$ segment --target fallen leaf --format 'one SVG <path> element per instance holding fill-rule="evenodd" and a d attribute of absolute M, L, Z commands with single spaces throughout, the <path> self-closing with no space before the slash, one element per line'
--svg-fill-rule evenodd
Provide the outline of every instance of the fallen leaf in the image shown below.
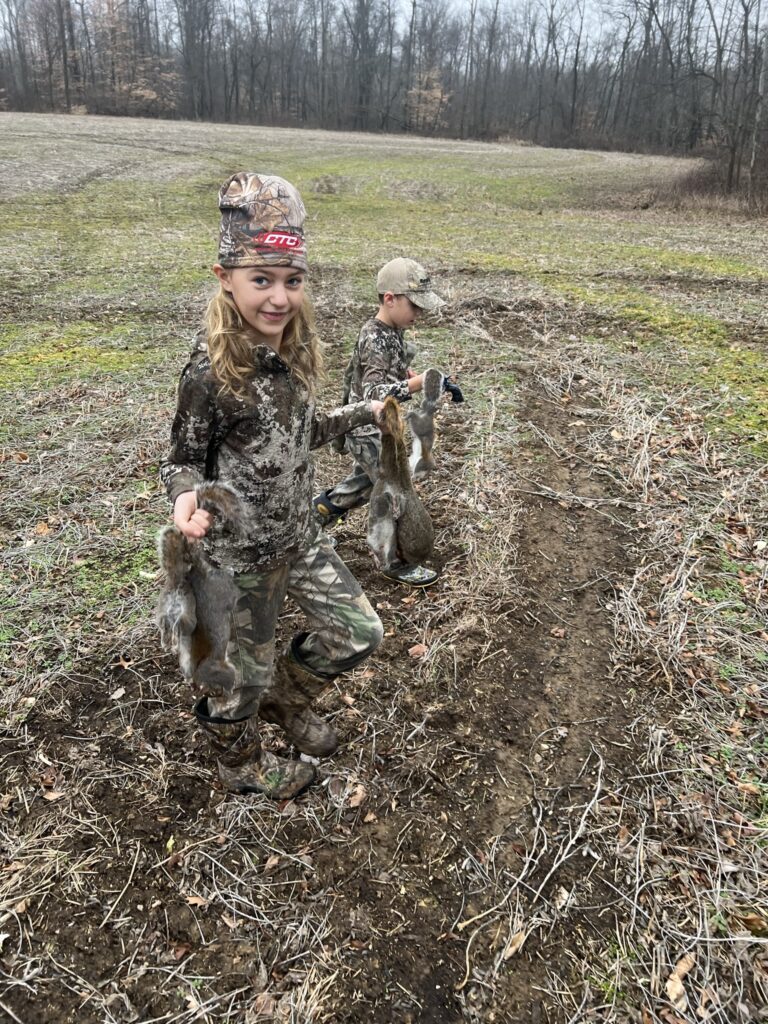
<path fill-rule="evenodd" d="M 341 698 L 342 702 L 349 706 L 353 706 L 356 702 L 356 698 L 350 695 L 351 694 L 344 693 Z"/>
<path fill-rule="evenodd" d="M 376 814 L 372 811 L 368 811 L 363 819 L 365 823 L 370 823 L 374 822 L 378 820 Z"/>
<path fill-rule="evenodd" d="M 768 936 L 768 920 L 758 914 L 751 913 L 739 917 L 744 926 L 754 935 L 759 936 Z"/>
<path fill-rule="evenodd" d="M 209 901 L 206 899 L 198 895 L 190 895 L 186 897 L 186 901 L 189 905 L 194 906 L 198 906 L 203 907 L 208 905 Z"/>
<path fill-rule="evenodd" d="M 270 873 L 279 865 L 280 861 L 279 855 L 273 855 L 270 855 L 265 863 L 264 868 L 265 873 Z"/>
<path fill-rule="evenodd" d="M 261 992 L 254 1000 L 249 1009 L 249 1017 L 253 1014 L 258 1015 L 273 1016 L 275 1011 L 276 1005 L 274 997 L 266 992 Z"/>
<path fill-rule="evenodd" d="M 370 679 L 374 678 L 376 674 L 374 670 L 369 668 L 361 673 L 361 679 Z"/>
<path fill-rule="evenodd" d="M 346 785 L 343 779 L 337 776 L 331 778 L 328 783 L 328 791 L 330 796 L 336 800 L 338 800 L 342 798 L 346 790 Z"/>
<path fill-rule="evenodd" d="M 687 1021 L 677 1014 L 672 1012 L 669 1008 L 665 1007 L 659 1011 L 659 1016 L 668 1024 L 687 1024 Z"/>
<path fill-rule="evenodd" d="M 174 956 L 177 961 L 181 960 L 191 952 L 191 944 L 187 943 L 183 943 L 173 947 L 173 952 Z"/>
<path fill-rule="evenodd" d="M 428 650 L 427 646 L 421 643 L 418 643 L 408 649 L 408 653 L 411 657 L 415 658 L 419 658 L 423 656 Z"/>
<path fill-rule="evenodd" d="M 17 903 L 14 908 L 15 912 L 19 914 L 23 914 L 27 912 L 28 906 L 28 900 L 23 899 Z"/>
<path fill-rule="evenodd" d="M 688 1001 L 684 986 L 682 981 L 692 968 L 695 962 L 695 954 L 689 953 L 679 960 L 674 970 L 666 982 L 665 989 L 667 995 L 675 1008 L 681 1012 L 686 1010 L 688 1006 Z"/>
<path fill-rule="evenodd" d="M 502 955 L 503 960 L 508 960 L 522 949 L 528 935 L 523 929 L 512 935 L 507 943 Z"/>
<path fill-rule="evenodd" d="M 354 808 L 359 807 L 365 800 L 367 796 L 367 790 L 362 784 L 358 784 L 354 789 L 351 794 L 348 801 L 348 806 Z"/>
<path fill-rule="evenodd" d="M 63 791 L 51 790 L 46 790 L 43 794 L 43 798 L 48 801 L 55 801 L 60 799 L 66 795 Z"/>
<path fill-rule="evenodd" d="M 555 908 L 559 910 L 566 906 L 570 900 L 571 894 L 564 886 L 559 886 L 556 892 L 553 901 Z"/>
<path fill-rule="evenodd" d="M 550 635 L 559 638 L 566 638 L 566 632 L 565 628 L 561 627 L 555 627 L 550 630 Z"/>
<path fill-rule="evenodd" d="M 170 855 L 173 851 L 175 843 L 175 839 L 174 835 L 171 835 L 165 844 L 166 850 Z"/>
<path fill-rule="evenodd" d="M 10 793 L 0 796 L 0 812 L 9 810 L 17 795 Z"/>
<path fill-rule="evenodd" d="M 240 922 L 236 920 L 232 917 L 226 914 L 221 914 L 221 920 L 231 929 L 235 929 L 239 926 Z"/>
<path fill-rule="evenodd" d="M 749 795 L 760 796 L 761 792 L 760 788 L 753 783 L 741 782 L 736 785 L 739 791 L 749 794 Z"/>
<path fill-rule="evenodd" d="M 40 522 L 35 525 L 33 532 L 37 535 L 44 536 L 51 534 L 53 532 L 50 526 L 45 522 Z"/>
<path fill-rule="evenodd" d="M 124 695 L 126 691 L 124 687 L 119 687 L 110 695 L 110 699 L 114 700 L 118 700 Z"/>

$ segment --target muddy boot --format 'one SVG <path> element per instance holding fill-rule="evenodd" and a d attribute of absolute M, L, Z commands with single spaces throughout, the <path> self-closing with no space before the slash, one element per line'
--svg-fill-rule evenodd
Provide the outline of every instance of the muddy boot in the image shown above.
<path fill-rule="evenodd" d="M 288 739 L 300 752 L 316 757 L 330 756 L 337 749 L 338 739 L 334 729 L 310 709 L 309 705 L 327 688 L 332 679 L 320 677 L 310 672 L 301 664 L 295 640 L 289 652 L 282 655 L 277 660 L 272 684 L 261 699 L 258 713 L 263 720 L 280 726 Z"/>
<path fill-rule="evenodd" d="M 384 576 L 389 579 L 416 588 L 426 588 L 438 581 L 439 573 L 427 567 L 419 565 L 409 565 L 397 562 L 391 565 L 382 571 Z"/>
<path fill-rule="evenodd" d="M 297 796 L 314 781 L 316 772 L 312 766 L 302 762 L 284 759 L 262 750 L 258 730 L 258 724 L 255 718 L 232 720 L 209 716 L 206 697 L 195 706 L 195 714 L 198 722 L 205 731 L 218 759 L 218 771 L 221 782 L 227 790 L 238 793 L 259 792 L 274 800 L 286 800 Z"/>

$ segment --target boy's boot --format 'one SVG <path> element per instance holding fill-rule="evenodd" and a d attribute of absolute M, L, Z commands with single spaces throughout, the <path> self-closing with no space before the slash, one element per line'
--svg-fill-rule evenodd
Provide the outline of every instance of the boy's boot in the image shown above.
<path fill-rule="evenodd" d="M 292 643 L 288 651 L 280 656 L 276 662 L 272 685 L 264 694 L 261 700 L 258 713 L 263 720 L 280 726 L 291 743 L 301 752 L 316 757 L 330 756 L 337 749 L 338 739 L 334 729 L 310 709 L 309 705 L 327 688 L 333 678 L 321 677 L 309 671 L 302 662 L 298 647 L 304 635 L 298 635 Z"/>
<path fill-rule="evenodd" d="M 285 800 L 295 797 L 314 781 L 316 772 L 312 766 L 303 762 L 284 759 L 261 749 L 257 719 L 253 717 L 237 720 L 231 720 L 209 715 L 207 698 L 203 698 L 194 709 L 197 720 L 206 733 L 218 759 L 218 771 L 221 782 L 230 791 L 240 793 L 259 792 L 274 800 Z"/>
<path fill-rule="evenodd" d="M 324 491 L 313 499 L 313 505 L 316 518 L 322 528 L 326 528 L 337 525 L 344 521 L 348 514 L 350 509 L 341 508 L 333 503 L 328 496 L 327 491 Z"/>

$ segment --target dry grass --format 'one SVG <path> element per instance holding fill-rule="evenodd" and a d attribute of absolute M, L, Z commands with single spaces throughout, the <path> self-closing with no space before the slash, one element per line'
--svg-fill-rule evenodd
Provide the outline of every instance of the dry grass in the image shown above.
<path fill-rule="evenodd" d="M 614 602 L 616 683 L 630 689 L 642 678 L 656 678 L 674 694 L 675 707 L 662 725 L 652 712 L 636 719 L 632 738 L 646 747 L 633 776 L 611 779 L 592 807 L 587 837 L 621 921 L 612 944 L 593 957 L 574 956 L 574 968 L 585 975 L 584 990 L 575 990 L 560 978 L 555 992 L 568 1021 L 631 1019 L 631 1007 L 642 1007 L 643 1022 L 752 1020 L 766 991 L 768 896 L 765 885 L 766 808 L 764 720 L 768 709 L 765 540 L 768 474 L 763 465 L 711 438 L 701 426 L 706 410 L 690 391 L 675 396 L 649 385 L 628 387 L 604 352 L 564 346 L 542 352 L 544 388 L 569 400 L 575 375 L 594 402 L 588 409 L 570 408 L 573 417 L 587 416 L 591 429 L 578 448 L 559 457 L 582 459 L 609 475 L 626 497 L 615 502 L 632 509 L 644 537 L 635 574 L 618 584 Z M 597 944 L 588 941 L 585 949 L 597 953 Z"/>
<path fill-rule="evenodd" d="M 340 550 L 377 604 L 389 635 L 375 659 L 338 683 L 324 701 L 346 744 L 305 799 L 283 806 L 219 793 L 173 662 L 159 653 L 150 614 L 158 584 L 152 539 L 167 510 L 154 482 L 173 403 L 173 383 L 188 341 L 178 336 L 178 307 L 191 323 L 200 307 L 199 281 L 156 283 L 142 244 L 102 295 L 98 273 L 48 251 L 29 270 L 29 290 L 9 293 L 5 307 L 22 327 L 46 322 L 55 340 L 38 346 L 12 332 L 13 363 L 3 408 L 3 655 L 0 820 L 0 1008 L 11 1021 L 161 1024 L 424 1020 L 678 1023 L 759 1021 L 766 1002 L 766 639 L 766 471 L 746 446 L 709 427 L 722 422 L 732 398 L 676 379 L 669 364 L 688 342 L 670 334 L 667 348 L 642 347 L 643 330 L 622 335 L 608 315 L 549 286 L 545 272 L 594 274 L 594 234 L 603 233 L 618 253 L 639 222 L 630 200 L 665 163 L 605 157 L 630 182 L 614 206 L 595 217 L 611 188 L 596 183 L 583 216 L 558 208 L 573 164 L 555 152 L 545 222 L 504 176 L 511 148 L 463 146 L 457 160 L 491 160 L 494 176 L 481 213 L 498 226 L 500 208 L 513 217 L 528 276 L 514 276 L 492 243 L 475 267 L 438 235 L 430 236 L 449 302 L 443 322 L 420 330 L 421 359 L 457 372 L 470 402 L 441 416 L 438 473 L 424 488 L 445 570 L 440 586 L 426 595 L 391 589 L 371 572 L 360 512 L 342 529 Z M 328 244 L 335 197 L 459 202 L 446 163 L 433 190 L 414 180 L 414 152 L 388 151 L 396 173 L 364 171 L 384 141 L 313 133 L 318 158 L 307 157 L 301 133 L 273 132 L 268 153 L 315 181 L 326 265 L 314 285 L 334 367 L 368 307 L 349 250 L 335 256 Z M 130 182 L 147 157 L 102 121 L 44 119 L 66 151 L 46 150 L 47 174 L 78 196 L 94 171 Z M 220 177 L 218 128 L 175 126 L 179 153 L 159 149 L 172 127 L 152 125 L 143 140 L 158 156 L 146 179 Z M 676 243 L 697 255 L 714 228 L 704 219 L 670 224 Z M 361 249 L 372 264 L 390 243 L 356 208 Z M 746 247 L 758 265 L 759 240 L 722 226 L 724 259 Z M 741 282 L 720 278 L 709 305 L 740 306 Z M 232 161 L 252 151 L 252 131 L 226 129 Z M 568 203 L 586 195 L 595 166 L 586 154 Z M 173 243 L 203 247 L 194 210 Z M 526 148 L 527 173 L 544 176 L 541 151 Z M 693 306 L 703 279 L 675 281 Z M 15 161 L 27 161 L 29 140 L 15 135 Z M 322 456 L 324 478 L 338 476 L 341 463 Z M 648 222 L 647 249 L 662 229 L 662 216 Z M 446 146 L 427 143 L 424 153 L 445 159 Z M 547 569 L 532 586 L 532 560 Z M 30 374 L 19 351 L 39 360 Z"/>

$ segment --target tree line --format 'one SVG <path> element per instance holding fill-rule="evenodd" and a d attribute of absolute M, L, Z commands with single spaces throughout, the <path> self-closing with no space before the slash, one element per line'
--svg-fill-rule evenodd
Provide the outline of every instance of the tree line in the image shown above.
<path fill-rule="evenodd" d="M 0 107 L 7 110 L 84 112 L 291 126 L 429 134 L 482 139 L 514 138 L 549 145 L 681 153 L 715 152 L 721 157 L 726 190 L 764 187 L 768 169 L 768 135 L 764 101 L 767 37 L 760 0 L 487 0 L 203 0 L 0 0 Z"/>

